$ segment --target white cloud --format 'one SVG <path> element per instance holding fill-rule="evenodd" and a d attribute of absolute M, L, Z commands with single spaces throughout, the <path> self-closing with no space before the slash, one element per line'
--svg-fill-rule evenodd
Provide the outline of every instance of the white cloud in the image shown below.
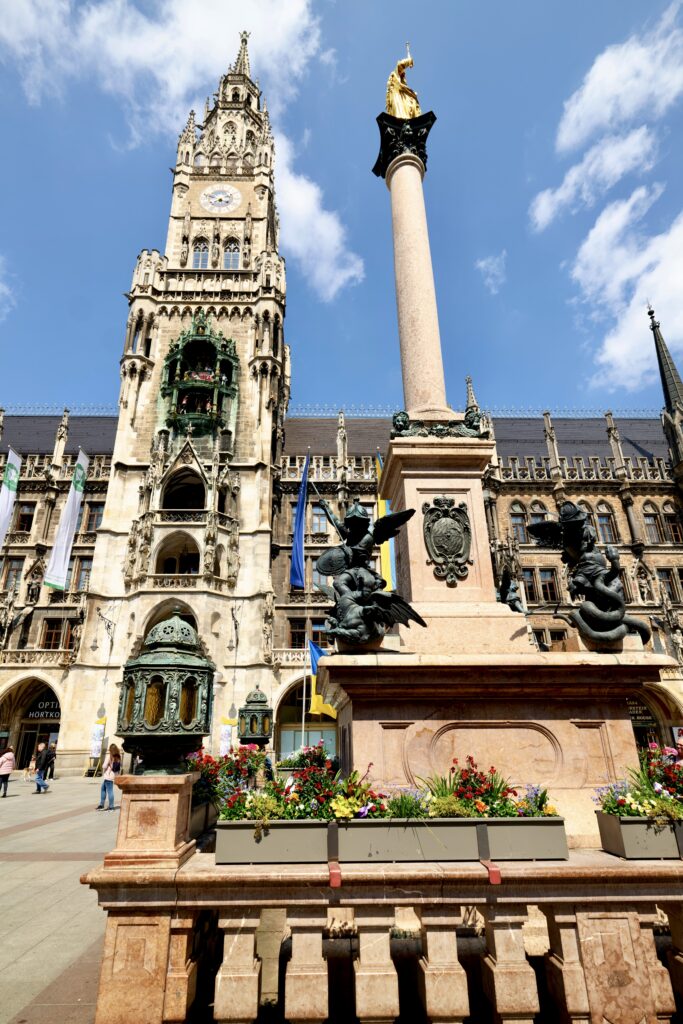
<path fill-rule="evenodd" d="M 0 255 L 0 321 L 4 320 L 16 305 L 16 301 L 14 292 L 9 282 L 6 266 L 6 259 Z"/>
<path fill-rule="evenodd" d="M 531 204 L 529 212 L 533 229 L 540 232 L 548 227 L 555 218 L 567 208 L 573 213 L 581 206 L 592 207 L 598 198 L 628 173 L 649 171 L 653 167 L 656 157 L 656 139 L 645 125 L 622 136 L 608 136 L 596 144 L 588 151 L 580 162 L 569 169 L 559 187 L 555 189 L 546 189 L 537 194 Z"/>
<path fill-rule="evenodd" d="M 329 65 L 333 59 L 332 51 L 321 51 L 321 33 L 311 0 L 255 0 L 239 6 L 226 0 L 159 0 L 141 10 L 130 0 L 95 0 L 85 5 L 72 0 L 15 0 L 4 9 L 0 27 L 0 56 L 16 61 L 29 102 L 38 103 L 73 79 L 94 78 L 101 89 L 119 99 L 126 109 L 133 145 L 162 134 L 178 134 L 192 105 L 201 113 L 205 93 L 213 90 L 237 52 L 240 29 L 250 30 L 249 47 L 253 77 L 260 76 L 275 127 L 293 98 L 314 56 Z M 322 299 L 331 300 L 344 285 L 362 279 L 362 260 L 347 248 L 344 227 L 337 213 L 324 208 L 321 188 L 293 169 L 293 149 L 281 132 L 276 139 L 281 164 L 277 169 L 278 201 L 281 209 L 283 250 L 291 252 Z"/>
<path fill-rule="evenodd" d="M 646 312 L 647 302 L 652 302 L 662 325 L 667 342 L 673 351 L 683 352 L 683 308 L 680 302 L 680 267 L 683 260 L 683 211 L 661 234 L 649 235 L 640 224 L 650 208 L 663 192 L 663 185 L 637 188 L 628 199 L 616 201 L 605 208 L 579 249 L 571 274 L 580 289 L 583 300 L 591 305 L 594 318 L 607 319 L 610 325 L 596 355 L 598 369 L 591 382 L 595 386 L 635 390 L 652 381 L 656 374 L 656 365 Z"/>
<path fill-rule="evenodd" d="M 607 47 L 595 60 L 578 90 L 565 102 L 556 141 L 558 152 L 567 151 L 582 145 L 592 136 L 601 131 L 614 131 L 637 118 L 660 119 L 683 92 L 683 31 L 675 23 L 682 0 L 677 0 L 667 8 L 659 22 L 651 31 L 632 36 L 624 42 Z"/>
<path fill-rule="evenodd" d="M 492 295 L 497 294 L 506 280 L 506 262 L 507 254 L 505 248 L 496 256 L 491 256 L 477 260 L 474 267 L 481 272 L 484 285 Z"/>
<path fill-rule="evenodd" d="M 277 138 L 277 190 L 281 208 L 282 235 L 288 249 L 299 262 L 307 279 L 323 301 L 331 301 L 344 286 L 362 281 L 364 275 L 363 260 L 349 249 L 345 229 L 338 216 L 324 209 L 323 196 L 320 188 L 315 182 L 293 170 L 293 147 L 283 135 Z"/>

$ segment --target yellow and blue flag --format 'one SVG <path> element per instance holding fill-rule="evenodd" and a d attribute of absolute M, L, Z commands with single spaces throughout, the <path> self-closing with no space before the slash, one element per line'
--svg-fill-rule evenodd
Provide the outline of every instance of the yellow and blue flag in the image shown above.
<path fill-rule="evenodd" d="M 395 560 L 394 539 L 392 538 L 380 545 L 380 573 L 387 583 L 387 591 L 393 591 L 395 587 Z M 385 499 L 378 498 L 378 519 L 390 513 L 390 502 Z M 378 486 L 378 491 L 383 469 L 383 461 L 379 449 L 375 457 Z"/>
<path fill-rule="evenodd" d="M 329 704 L 323 702 L 322 695 L 317 692 L 316 682 L 317 668 L 320 658 L 326 656 L 327 652 L 312 641 L 309 640 L 309 648 L 311 663 L 311 695 L 309 711 L 310 714 L 324 714 L 335 719 L 337 718 L 337 710 Z"/>
<path fill-rule="evenodd" d="M 307 491 L 310 451 L 306 456 L 295 513 L 293 532 L 293 541 L 290 574 L 290 586 L 305 589 L 304 539 L 307 498 Z"/>

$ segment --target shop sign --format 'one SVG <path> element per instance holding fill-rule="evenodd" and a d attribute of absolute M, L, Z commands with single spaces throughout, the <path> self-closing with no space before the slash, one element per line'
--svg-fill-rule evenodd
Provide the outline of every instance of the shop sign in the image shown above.
<path fill-rule="evenodd" d="M 652 712 L 649 708 L 636 698 L 631 697 L 627 699 L 629 713 L 631 720 L 634 725 L 652 727 L 657 728 L 657 723 Z"/>
<path fill-rule="evenodd" d="M 30 720 L 59 720 L 61 715 L 59 700 L 53 699 L 40 699 L 33 704 L 26 717 Z"/>

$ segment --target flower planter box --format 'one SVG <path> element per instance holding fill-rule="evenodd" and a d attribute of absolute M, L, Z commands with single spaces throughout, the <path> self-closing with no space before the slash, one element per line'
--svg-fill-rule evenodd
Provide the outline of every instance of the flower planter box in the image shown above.
<path fill-rule="evenodd" d="M 196 838 L 204 832 L 214 827 L 217 820 L 217 810 L 213 803 L 209 802 L 197 805 L 191 809 L 190 815 L 189 834 L 191 838 Z"/>
<path fill-rule="evenodd" d="M 256 821 L 250 820 L 218 821 L 216 825 L 216 864 L 275 864 L 298 863 L 326 863 L 328 859 L 327 836 L 327 822 L 303 819 L 299 821 L 279 820 L 270 822 L 267 830 L 258 841 L 255 837 Z"/>
<path fill-rule="evenodd" d="M 655 830 L 654 824 L 645 817 L 618 816 L 596 811 L 602 846 L 606 852 L 628 859 L 680 859 L 683 855 L 683 824 L 670 825 L 659 831 Z"/>
<path fill-rule="evenodd" d="M 521 860 L 565 860 L 569 858 L 564 819 L 557 817 L 546 818 L 493 818 L 485 819 L 489 851 L 487 857 L 480 842 L 480 854 L 482 858 L 494 861 Z"/>
<path fill-rule="evenodd" d="M 255 840 L 255 821 L 221 821 L 217 822 L 216 863 L 235 864 L 324 863 L 331 859 L 344 863 L 373 861 L 377 863 L 447 861 L 567 859 L 568 854 L 564 820 L 560 818 L 530 819 L 485 819 L 451 818 L 418 820 L 396 819 L 358 819 L 329 823 L 311 820 L 270 822 L 268 833 Z"/>
<path fill-rule="evenodd" d="M 339 821 L 338 826 L 338 859 L 341 863 L 369 861 L 379 862 L 476 861 L 480 859 L 478 844 L 476 819 L 372 819 Z"/>

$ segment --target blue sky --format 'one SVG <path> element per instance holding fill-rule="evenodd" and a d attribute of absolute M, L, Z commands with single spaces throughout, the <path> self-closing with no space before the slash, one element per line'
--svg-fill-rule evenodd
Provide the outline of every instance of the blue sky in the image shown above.
<path fill-rule="evenodd" d="M 293 404 L 402 406 L 393 282 L 389 196 L 384 184 L 370 173 L 379 146 L 375 117 L 383 108 L 386 78 L 409 39 L 416 66 L 409 75 L 424 110 L 435 110 L 425 187 L 449 399 L 462 406 L 465 374 L 472 374 L 479 399 L 487 408 L 660 408 L 661 399 L 645 305 L 653 301 L 667 340 L 683 368 L 683 303 L 680 283 L 683 252 L 683 14 L 678 3 L 607 0 L 561 4 L 538 0 L 426 0 L 419 7 L 407 2 L 260 0 L 240 4 L 219 0 L 96 0 L 86 5 L 60 0 L 14 0 L 0 24 L 0 101 L 6 154 L 0 166 L 0 340 L 3 363 L 2 405 L 116 403 L 119 365 L 127 307 L 124 296 L 139 249 L 164 246 L 176 139 L 191 105 L 199 109 L 236 53 L 239 28 L 250 28 L 252 64 L 272 111 L 278 143 L 276 173 L 288 278 L 286 334 L 293 356 Z"/>

